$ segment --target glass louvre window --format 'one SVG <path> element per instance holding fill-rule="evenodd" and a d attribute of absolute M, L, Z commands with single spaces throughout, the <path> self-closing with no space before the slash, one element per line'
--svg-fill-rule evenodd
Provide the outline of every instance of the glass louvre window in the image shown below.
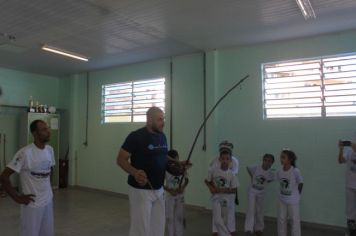
<path fill-rule="evenodd" d="M 263 64 L 264 107 L 264 114 L 265 118 L 318 117 L 345 116 L 356 116 L 356 54 L 353 55 L 328 57 L 287 62 L 271 63 Z"/>
<path fill-rule="evenodd" d="M 154 79 L 111 84 L 103 85 L 102 88 L 102 123 L 125 122 L 146 122 L 146 111 L 153 106 L 160 107 L 164 112 L 165 108 L 165 78 L 157 78 L 159 79 Z"/>

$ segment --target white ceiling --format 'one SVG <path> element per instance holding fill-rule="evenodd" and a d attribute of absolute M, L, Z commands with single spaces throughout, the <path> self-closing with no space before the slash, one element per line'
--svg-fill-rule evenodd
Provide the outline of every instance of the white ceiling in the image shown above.
<path fill-rule="evenodd" d="M 85 71 L 105 68 L 118 65 L 218 48 L 225 48 L 230 46 L 251 44 L 356 29 L 356 0 L 310 0 L 318 17 L 314 20 L 305 21 L 294 0 L 60 0 L 0 0 L 0 66 L 10 68 L 52 75 L 62 75 Z M 90 57 L 90 61 L 87 63 L 58 56 L 40 50 L 41 44 L 47 44 Z M 16 37 L 16 41 L 7 40 L 1 33 L 5 33 Z"/>

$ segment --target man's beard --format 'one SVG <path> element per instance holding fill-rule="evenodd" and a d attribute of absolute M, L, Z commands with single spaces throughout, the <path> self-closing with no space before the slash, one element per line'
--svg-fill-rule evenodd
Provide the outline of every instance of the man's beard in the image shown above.
<path fill-rule="evenodd" d="M 152 128 L 152 130 L 156 133 L 162 133 L 162 129 L 161 131 L 157 126 L 154 125 Z"/>

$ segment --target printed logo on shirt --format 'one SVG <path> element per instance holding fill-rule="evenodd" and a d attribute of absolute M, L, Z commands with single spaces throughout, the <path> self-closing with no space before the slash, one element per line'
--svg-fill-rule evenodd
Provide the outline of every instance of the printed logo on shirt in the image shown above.
<path fill-rule="evenodd" d="M 280 181 L 280 186 L 281 188 L 280 193 L 283 195 L 288 195 L 288 196 L 292 194 L 291 190 L 289 188 L 290 183 L 289 179 L 283 178 Z"/>
<path fill-rule="evenodd" d="M 162 145 L 154 146 L 153 144 L 149 144 L 148 147 L 149 150 L 162 149 L 167 149 L 167 145 Z"/>
<path fill-rule="evenodd" d="M 19 162 L 21 158 L 19 157 L 18 156 L 15 160 L 14 165 L 16 166 Z"/>
<path fill-rule="evenodd" d="M 258 176 L 256 176 L 255 179 L 255 183 L 252 185 L 254 189 L 259 190 L 263 190 L 264 188 L 264 184 L 266 180 L 266 178 L 264 176 L 260 175 Z"/>
<path fill-rule="evenodd" d="M 216 186 L 216 187 L 221 188 L 229 187 L 227 185 L 227 181 L 223 176 L 219 176 L 214 178 L 214 182 Z"/>
<path fill-rule="evenodd" d="M 177 189 L 179 187 L 180 177 L 178 176 L 173 176 L 170 181 L 170 184 L 173 189 Z"/>

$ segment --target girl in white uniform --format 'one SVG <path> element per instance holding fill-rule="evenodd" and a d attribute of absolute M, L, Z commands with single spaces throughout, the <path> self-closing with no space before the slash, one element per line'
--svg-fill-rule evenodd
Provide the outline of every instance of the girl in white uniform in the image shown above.
<path fill-rule="evenodd" d="M 294 152 L 290 150 L 282 150 L 280 157 L 282 168 L 277 173 L 276 177 L 280 184 L 279 200 L 278 215 L 278 236 L 287 236 L 287 221 L 290 220 L 291 230 L 291 236 L 301 236 L 300 216 L 299 209 L 299 203 L 302 190 L 303 186 L 303 179 L 300 172 L 295 163 L 297 158 Z"/>
<path fill-rule="evenodd" d="M 168 236 L 182 236 L 184 233 L 184 190 L 187 185 L 189 181 L 187 177 L 182 175 L 176 176 L 166 171 L 165 184 L 164 188 L 167 192 L 165 200 L 166 206 L 166 211 L 167 233 Z M 170 150 L 167 155 L 173 159 L 178 160 L 179 158 L 178 152 L 175 150 Z M 181 178 L 185 178 L 185 181 L 180 188 L 179 185 Z"/>
<path fill-rule="evenodd" d="M 266 184 L 274 180 L 274 171 L 270 168 L 274 162 L 274 156 L 271 154 L 265 154 L 263 157 L 263 161 L 262 165 L 258 166 L 247 167 L 247 170 L 251 178 L 251 184 L 248 189 L 248 207 L 246 215 L 245 226 L 245 232 L 248 234 L 252 234 L 255 232 L 257 236 L 262 235 L 264 227 L 264 204 L 265 190 Z"/>
<path fill-rule="evenodd" d="M 234 204 L 235 195 L 237 187 L 237 181 L 235 176 L 229 168 L 231 161 L 231 153 L 223 150 L 220 154 L 220 168 L 210 168 L 208 173 L 208 177 L 205 181 L 209 189 L 212 194 L 213 222 L 213 235 L 225 236 L 229 236 L 235 233 L 236 229 L 235 225 L 230 224 L 235 222 L 235 216 L 231 221 L 231 216 L 230 211 Z"/>

